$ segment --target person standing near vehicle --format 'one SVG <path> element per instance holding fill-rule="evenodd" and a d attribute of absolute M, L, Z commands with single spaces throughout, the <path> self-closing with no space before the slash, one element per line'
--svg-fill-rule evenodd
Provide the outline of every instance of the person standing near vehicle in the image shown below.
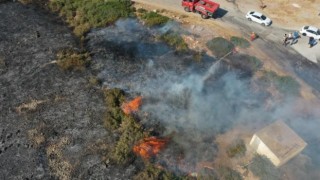
<path fill-rule="evenodd" d="M 313 46 L 314 42 L 314 38 L 313 37 L 309 37 L 309 42 L 308 43 L 310 48 Z"/>
<path fill-rule="evenodd" d="M 283 45 L 286 46 L 287 44 L 288 39 L 288 35 L 286 34 L 284 34 L 284 36 Z"/>
<path fill-rule="evenodd" d="M 256 39 L 256 35 L 253 31 L 250 36 L 250 40 L 252 41 Z"/>

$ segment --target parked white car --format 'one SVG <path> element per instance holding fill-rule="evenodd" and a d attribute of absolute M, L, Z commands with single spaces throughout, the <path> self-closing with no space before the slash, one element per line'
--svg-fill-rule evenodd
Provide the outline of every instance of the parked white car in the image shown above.
<path fill-rule="evenodd" d="M 312 38 L 316 39 L 320 40 L 320 30 L 318 28 L 311 26 L 306 26 L 302 27 L 302 28 L 300 32 L 303 36 L 314 37 Z"/>
<path fill-rule="evenodd" d="M 261 13 L 254 11 L 250 11 L 246 14 L 246 18 L 250 21 L 253 21 L 258 23 L 264 26 L 269 26 L 271 23 L 272 22 L 271 19 L 270 19 Z"/>

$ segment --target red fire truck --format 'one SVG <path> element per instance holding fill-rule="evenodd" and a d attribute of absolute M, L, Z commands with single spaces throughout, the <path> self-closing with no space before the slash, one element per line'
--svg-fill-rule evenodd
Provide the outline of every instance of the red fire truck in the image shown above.
<path fill-rule="evenodd" d="M 217 3 L 211 0 L 182 0 L 182 6 L 183 6 L 185 11 L 190 12 L 196 12 L 200 14 L 203 19 L 206 19 L 213 16 L 215 12 L 219 9 L 220 4 Z"/>

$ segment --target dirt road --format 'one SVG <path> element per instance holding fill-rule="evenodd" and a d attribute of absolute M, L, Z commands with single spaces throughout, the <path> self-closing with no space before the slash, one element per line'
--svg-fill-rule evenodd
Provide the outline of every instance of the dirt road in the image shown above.
<path fill-rule="evenodd" d="M 250 32 L 257 32 L 260 38 L 253 43 L 254 49 L 255 47 L 254 53 L 260 52 L 267 60 L 269 64 L 269 69 L 280 68 L 285 74 L 288 73 L 295 77 L 300 78 L 305 82 L 310 86 L 320 92 L 320 77 L 319 64 L 317 64 L 318 59 L 320 59 L 320 45 L 316 46 L 310 49 L 305 42 L 306 38 L 302 37 L 297 44 L 287 47 L 282 46 L 282 38 L 285 33 L 292 32 L 298 30 L 288 26 L 289 23 L 283 23 L 284 19 L 278 19 L 269 27 L 264 27 L 258 24 L 247 21 L 244 16 L 245 11 L 250 8 L 259 8 L 259 3 L 247 3 L 248 7 L 243 5 L 247 2 L 225 1 L 217 1 L 224 12 L 223 16 L 216 19 L 202 20 L 198 14 L 184 12 L 184 11 L 180 4 L 181 0 L 164 0 L 160 3 L 156 3 L 152 0 L 136 0 L 136 2 L 148 5 L 152 9 L 164 9 L 179 14 L 190 16 L 186 22 L 190 25 L 208 26 L 212 33 L 216 31 L 216 29 L 220 29 L 218 34 L 223 35 L 229 34 L 229 36 L 239 34 L 245 37 L 249 36 Z M 303 19 L 296 23 L 298 27 L 302 23 L 304 23 Z M 297 18 L 291 18 L 290 21 L 297 20 Z M 205 36 L 209 33 L 202 32 Z M 306 22 L 309 22 L 309 19 L 305 19 Z M 277 13 L 273 16 L 276 17 Z M 315 12 L 314 8 L 312 12 Z"/>

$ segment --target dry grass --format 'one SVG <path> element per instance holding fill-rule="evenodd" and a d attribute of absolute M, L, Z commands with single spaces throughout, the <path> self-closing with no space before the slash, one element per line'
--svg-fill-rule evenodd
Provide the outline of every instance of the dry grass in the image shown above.
<path fill-rule="evenodd" d="M 35 99 L 31 100 L 30 102 L 21 104 L 21 105 L 15 108 L 16 110 L 19 114 L 25 112 L 33 111 L 37 109 L 38 105 L 42 104 L 48 101 L 46 100 L 33 100 Z"/>
<path fill-rule="evenodd" d="M 39 147 L 41 144 L 45 142 L 45 137 L 41 129 L 41 126 L 40 128 L 36 128 L 34 129 L 28 130 L 27 135 L 28 133 L 28 138 L 30 139 L 33 144 L 35 148 Z"/>
<path fill-rule="evenodd" d="M 46 155 L 47 153 L 49 167 L 50 167 L 54 175 L 59 179 L 63 180 L 67 180 L 71 179 L 72 172 L 73 170 L 71 163 L 64 159 L 63 151 L 65 146 L 69 144 L 70 143 L 69 138 L 65 137 L 64 137 L 49 145 L 46 150 Z"/>
<path fill-rule="evenodd" d="M 63 49 L 57 53 L 57 64 L 61 69 L 66 70 L 79 70 L 81 71 L 85 69 L 90 63 L 90 57 L 88 52 L 81 52 L 76 50 L 70 49 Z"/>

